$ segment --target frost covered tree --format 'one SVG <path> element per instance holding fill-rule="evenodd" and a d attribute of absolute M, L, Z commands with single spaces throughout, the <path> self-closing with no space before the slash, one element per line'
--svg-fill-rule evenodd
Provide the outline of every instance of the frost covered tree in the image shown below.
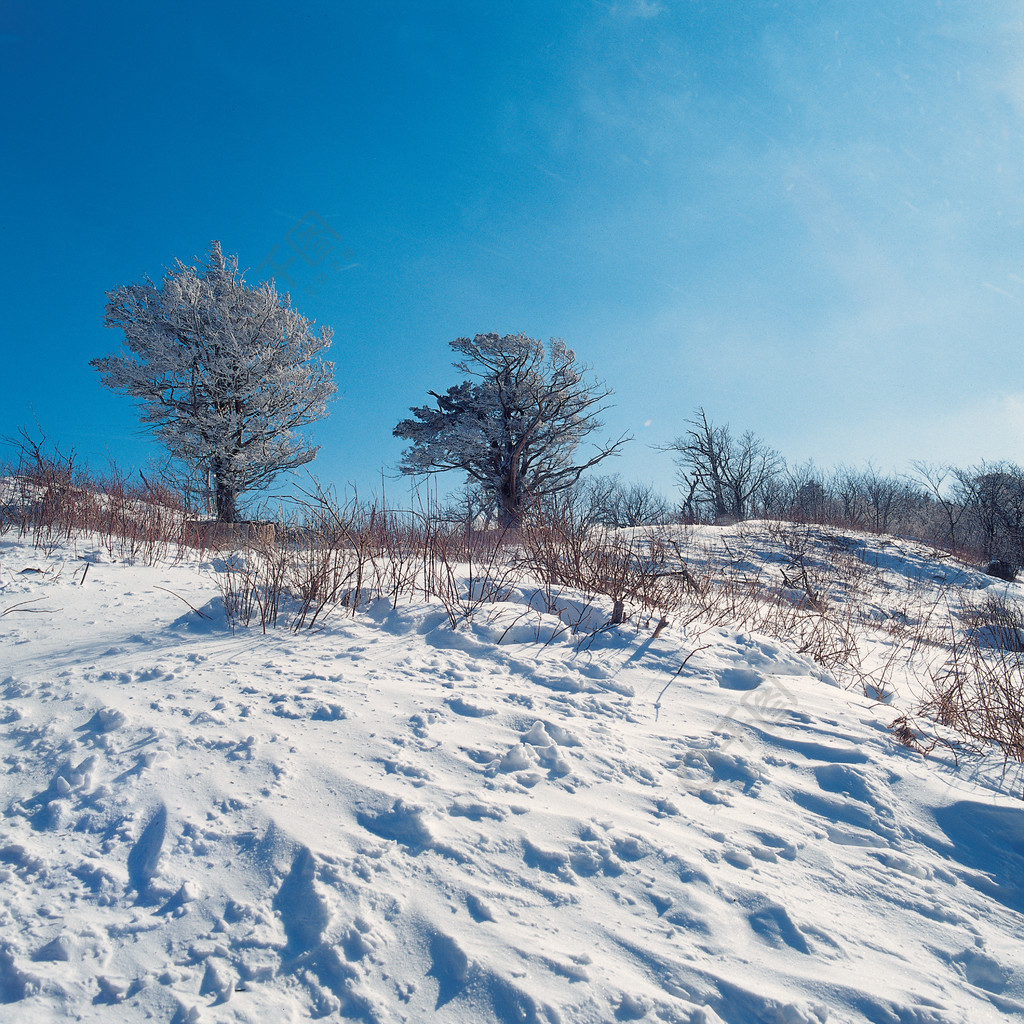
<path fill-rule="evenodd" d="M 502 525 L 519 527 L 530 504 L 574 486 L 584 471 L 617 452 L 629 438 L 603 444 L 591 458 L 576 462 L 574 454 L 584 439 L 601 425 L 598 418 L 612 392 L 599 381 L 586 378 L 589 370 L 560 339 L 553 339 L 546 350 L 543 343 L 522 334 L 500 336 L 493 332 L 455 340 L 449 344 L 462 357 L 453 366 L 469 378 L 441 393 L 429 392 L 437 405 L 412 408 L 413 418 L 402 420 L 393 435 L 411 442 L 399 467 L 402 473 L 414 476 L 462 469 L 495 505 Z"/>
<path fill-rule="evenodd" d="M 289 295 L 279 296 L 272 282 L 247 287 L 235 256 L 224 257 L 219 241 L 213 241 L 207 262 L 192 267 L 177 261 L 158 286 L 151 281 L 120 287 L 107 293 L 105 325 L 123 330 L 128 353 L 93 360 L 90 364 L 103 375 L 103 384 L 138 401 L 143 419 L 173 456 L 206 481 L 218 521 L 236 521 L 239 495 L 265 486 L 276 473 L 308 464 L 318 452 L 294 431 L 325 416 L 327 400 L 334 394 L 333 365 L 318 358 L 331 343 L 332 331 L 324 326 L 314 334 L 313 324 L 291 307 Z"/>

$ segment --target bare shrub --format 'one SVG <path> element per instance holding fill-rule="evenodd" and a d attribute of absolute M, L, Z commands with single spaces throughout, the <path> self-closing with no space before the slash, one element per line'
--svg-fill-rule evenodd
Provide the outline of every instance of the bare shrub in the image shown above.
<path fill-rule="evenodd" d="M 520 536 L 523 567 L 548 589 L 554 586 L 573 589 L 587 595 L 601 595 L 611 599 L 613 607 L 608 625 L 618 625 L 626 619 L 628 603 L 639 612 L 672 614 L 687 603 L 687 595 L 695 586 L 678 543 L 670 538 L 665 530 L 654 528 L 615 530 L 604 527 L 588 527 L 573 516 L 571 509 L 564 509 L 561 516 L 547 518 L 531 524 Z"/>
<path fill-rule="evenodd" d="M 932 677 L 930 694 L 920 707 L 921 713 L 982 743 L 998 745 L 1005 758 L 1024 762 L 1024 660 L 1020 649 L 993 648 L 983 649 L 971 635 L 961 637 L 953 636 L 947 661 Z"/>
<path fill-rule="evenodd" d="M 480 531 L 428 511 L 391 511 L 376 503 L 338 502 L 333 493 L 315 484 L 297 500 L 294 518 L 278 525 L 275 541 L 251 545 L 247 552 L 222 564 L 219 580 L 226 609 L 230 607 L 232 626 L 249 625 L 258 616 L 261 627 L 284 625 L 293 630 L 315 628 L 336 609 L 353 611 L 374 599 L 385 598 L 396 607 L 400 599 L 421 595 L 441 601 L 453 629 L 471 618 L 481 606 L 503 599 L 518 574 L 504 549 L 504 531 Z"/>
<path fill-rule="evenodd" d="M 274 530 L 255 534 L 246 549 L 236 553 L 219 565 L 218 582 L 231 628 L 250 625 L 256 617 L 263 630 L 280 625 L 296 630 L 316 627 L 327 614 L 339 607 L 355 609 L 368 590 L 376 594 L 380 588 L 376 572 L 380 527 L 376 507 L 363 508 L 354 502 L 339 506 L 332 496 L 318 487 L 300 500 L 297 513 L 290 519 L 279 522 Z"/>
<path fill-rule="evenodd" d="M 75 451 L 65 452 L 41 434 L 37 439 L 22 428 L 17 438 L 5 438 L 6 443 L 14 449 L 17 457 L 15 465 L 10 467 L 11 485 L 4 511 L 4 519 L 20 540 L 27 540 L 39 548 L 50 549 L 68 540 L 75 529 L 88 518 L 78 484 L 82 475 L 77 465 Z"/>
<path fill-rule="evenodd" d="M 483 606 L 506 600 L 512 587 L 521 580 L 521 572 L 506 547 L 506 541 L 511 535 L 507 528 L 483 531 L 473 530 L 471 524 L 449 524 L 447 529 L 439 529 L 437 524 L 427 516 L 420 521 L 425 594 L 441 601 L 453 629 L 472 619 Z"/>
<path fill-rule="evenodd" d="M 926 739 L 919 728 L 905 715 L 900 715 L 889 726 L 894 738 L 899 743 L 908 749 L 927 757 L 939 742 L 938 737 L 932 736 Z"/>
<path fill-rule="evenodd" d="M 859 657 L 856 595 L 860 592 L 864 567 L 854 559 L 847 559 L 831 544 L 831 535 L 816 528 L 783 523 L 769 523 L 758 526 L 757 543 L 767 545 L 756 550 L 754 537 L 737 551 L 724 544 L 725 561 L 703 593 L 704 615 L 708 621 L 758 631 L 786 641 L 827 670 L 832 671 L 856 667 Z"/>
<path fill-rule="evenodd" d="M 233 632 L 237 626 L 248 626 L 257 615 L 265 633 L 270 622 L 263 601 L 258 568 L 247 561 L 244 555 L 236 552 L 220 563 L 217 579 L 226 621 Z"/>
<path fill-rule="evenodd" d="M 961 615 L 970 642 L 981 650 L 997 650 L 1015 653 L 1024 653 L 1024 613 L 1020 606 L 1003 595 L 986 595 L 980 604 L 967 606 Z"/>
<path fill-rule="evenodd" d="M 7 468 L 8 483 L 0 513 L 0 530 L 14 532 L 18 538 L 50 553 L 59 546 L 84 538 L 101 543 L 110 558 L 149 564 L 167 556 L 180 545 L 186 515 L 183 504 L 170 488 L 151 485 L 140 473 L 138 483 L 112 464 L 106 476 L 92 475 L 85 466 L 79 464 L 74 450 L 65 450 L 41 433 L 37 438 L 23 429 L 17 438 L 6 440 L 15 450 L 18 460 Z"/>
<path fill-rule="evenodd" d="M 613 528 L 595 523 L 590 506 L 566 495 L 533 512 L 521 530 L 481 529 L 471 509 L 460 518 L 429 508 L 393 510 L 376 503 L 342 502 L 315 483 L 271 529 L 246 533 L 237 550 L 215 560 L 225 614 L 231 627 L 317 629 L 339 611 L 351 612 L 381 598 L 392 604 L 424 598 L 440 603 L 451 629 L 461 628 L 489 607 L 519 600 L 523 614 L 552 613 L 561 619 L 545 642 L 573 632 L 582 644 L 602 630 L 645 621 L 656 637 L 671 623 L 693 647 L 703 632 L 720 626 L 757 632 L 784 641 L 847 684 L 883 699 L 891 682 L 910 672 L 927 681 L 927 692 L 915 713 L 957 730 L 979 747 L 994 742 L 1008 759 L 1024 760 L 1024 615 L 1012 587 L 967 599 L 970 575 L 948 585 L 931 577 L 926 550 L 889 540 L 872 541 L 820 525 L 751 522 L 732 532 L 679 527 Z M 87 472 L 72 452 L 24 433 L 14 443 L 19 459 L 8 470 L 0 503 L 0 529 L 49 552 L 69 543 L 99 544 L 112 559 L 148 562 L 181 554 L 190 517 L 173 489 L 111 469 L 103 478 Z M 968 536 L 971 519 L 935 502 L 937 521 L 946 513 L 949 538 Z M 893 724 L 896 739 L 924 753 L 931 748 L 904 716 Z M 865 487 L 856 493 L 872 498 L 868 515 L 887 515 L 883 492 Z M 808 507 L 821 507 L 823 491 L 804 491 Z M 809 472 L 800 487 L 814 484 Z"/>

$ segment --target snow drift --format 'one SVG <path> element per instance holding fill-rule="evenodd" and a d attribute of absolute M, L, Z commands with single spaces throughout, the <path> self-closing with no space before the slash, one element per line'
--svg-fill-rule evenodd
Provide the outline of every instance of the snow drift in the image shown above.
<path fill-rule="evenodd" d="M 437 602 L 372 602 L 311 632 L 227 628 L 215 561 L 127 565 L 84 543 L 44 552 L 7 540 L 0 548 L 0 751 L 6 770 L 0 782 L 0 1016 L 9 1021 L 297 1021 L 323 1016 L 361 1021 L 578 1022 L 973 1022 L 1015 1018 L 1024 1012 L 1024 826 L 1020 776 L 997 756 L 957 761 L 941 744 L 928 758 L 897 742 L 890 727 L 915 678 L 890 674 L 894 692 L 868 697 L 844 686 L 794 645 L 753 629 L 668 627 L 657 637 L 629 622 L 581 638 L 515 588 L 456 630 Z M 896 568 L 924 580 L 966 571 L 917 554 Z M 873 599 L 890 614 L 896 598 L 877 578 Z M 895 571 L 878 541 L 876 572 Z"/>

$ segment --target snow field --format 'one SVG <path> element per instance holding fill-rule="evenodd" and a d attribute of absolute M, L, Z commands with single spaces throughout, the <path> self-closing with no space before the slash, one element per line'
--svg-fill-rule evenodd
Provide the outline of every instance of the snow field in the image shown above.
<path fill-rule="evenodd" d="M 3 541 L 0 611 L 33 601 L 0 617 L 0 883 L 0 1016 L 7 1021 L 296 1021 L 331 1016 L 362 1021 L 557 1022 L 969 1022 L 1014 1019 L 1024 1011 L 1024 821 L 1012 774 L 993 778 L 991 762 L 956 767 L 939 749 L 929 760 L 893 742 L 894 709 L 837 686 L 816 664 L 777 639 L 718 626 L 703 631 L 698 644 L 670 627 L 657 639 L 627 626 L 598 633 L 586 646 L 568 634 L 543 644 L 559 625 L 554 616 L 524 618 L 522 592 L 454 631 L 438 604 L 379 602 L 307 634 L 226 629 L 212 565 L 111 563 L 93 550 L 84 582 L 71 550 L 50 555 Z"/>

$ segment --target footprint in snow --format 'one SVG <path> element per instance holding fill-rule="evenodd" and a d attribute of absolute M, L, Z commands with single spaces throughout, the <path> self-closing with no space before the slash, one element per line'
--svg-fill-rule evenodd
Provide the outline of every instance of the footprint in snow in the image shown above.
<path fill-rule="evenodd" d="M 839 845 L 877 847 L 887 848 L 900 839 L 899 831 L 884 819 L 892 820 L 892 811 L 885 807 L 866 806 L 846 796 L 823 795 L 799 790 L 793 793 L 792 798 L 797 805 L 819 816 L 829 840 Z"/>
<path fill-rule="evenodd" d="M 783 750 L 799 754 L 808 759 L 831 763 L 848 764 L 866 763 L 869 759 L 868 753 L 861 748 L 844 746 L 837 742 L 832 743 L 812 740 L 799 739 L 761 728 L 751 724 L 750 727 L 761 733 L 764 737 Z"/>
<path fill-rule="evenodd" d="M 127 723 L 127 716 L 119 709 L 103 707 L 97 710 L 88 722 L 81 726 L 77 727 L 76 731 L 92 734 L 97 736 L 113 732 L 124 727 Z"/>
<path fill-rule="evenodd" d="M 430 940 L 431 968 L 426 973 L 437 980 L 439 989 L 435 1009 L 439 1009 L 462 992 L 470 976 L 471 962 L 456 941 L 440 932 L 434 932 Z"/>
<path fill-rule="evenodd" d="M 477 718 L 490 716 L 496 714 L 495 710 L 481 708 L 459 697 L 450 698 L 445 701 L 446 705 L 455 713 L 465 717 Z"/>
<path fill-rule="evenodd" d="M 732 846 L 725 848 L 722 854 L 722 859 L 731 865 L 739 869 L 744 870 L 751 868 L 753 865 L 753 861 L 748 851 Z"/>
<path fill-rule="evenodd" d="M 149 899 L 153 879 L 157 876 L 160 857 L 166 833 L 167 821 L 167 811 L 165 805 L 161 804 L 146 826 L 128 854 L 127 863 L 130 890 L 136 891 L 140 902 Z"/>
<path fill-rule="evenodd" d="M 473 821 L 479 821 L 486 819 L 501 821 L 505 819 L 505 812 L 499 807 L 469 800 L 459 800 L 449 807 L 448 812 L 451 816 L 465 817 Z"/>
<path fill-rule="evenodd" d="M 721 688 L 739 691 L 747 691 L 755 689 L 763 682 L 764 678 L 761 674 L 755 670 L 746 668 L 728 668 L 717 671 L 718 684 Z"/>
<path fill-rule="evenodd" d="M 567 760 L 562 756 L 560 745 L 579 746 L 578 740 L 565 730 L 538 720 L 520 738 L 520 742 L 509 749 L 495 765 L 492 761 L 491 769 L 499 773 L 527 772 L 537 765 L 547 770 L 549 779 L 554 780 L 570 774 L 572 770 Z"/>
<path fill-rule="evenodd" d="M 388 774 L 397 775 L 410 779 L 413 786 L 418 787 L 424 786 L 431 778 L 430 774 L 424 769 L 395 759 L 381 758 L 380 761 Z"/>
<path fill-rule="evenodd" d="M 67 962 L 71 960 L 74 947 L 72 937 L 62 933 L 46 944 L 34 953 L 31 959 L 36 962 Z"/>
<path fill-rule="evenodd" d="M 582 877 L 591 877 L 599 873 L 609 877 L 617 877 L 625 871 L 623 864 L 613 854 L 610 848 L 601 842 L 583 842 L 576 845 L 569 856 L 569 865 L 575 874 Z"/>
<path fill-rule="evenodd" d="M 713 784 L 727 784 L 738 788 L 745 795 L 758 795 L 765 776 L 752 761 L 741 755 L 729 753 L 723 749 L 707 748 L 700 750 L 693 750 L 685 754 L 676 769 L 684 768 L 691 788 L 699 790 L 699 794 L 707 803 L 728 803 L 727 792 L 710 789 L 705 785 L 709 778 Z"/>
<path fill-rule="evenodd" d="M 861 771 L 847 764 L 829 764 L 814 767 L 814 774 L 819 787 L 826 792 L 842 795 L 867 805 L 878 813 L 890 818 L 894 815 L 891 806 L 874 791 L 874 787 Z"/>
<path fill-rule="evenodd" d="M 1012 974 L 991 957 L 975 949 L 966 949 L 952 957 L 952 961 L 963 974 L 968 983 L 997 994 L 1003 991 Z"/>
<path fill-rule="evenodd" d="M 564 881 L 572 881 L 571 861 L 569 856 L 558 851 L 549 851 L 535 845 L 528 840 L 524 840 L 524 863 L 529 867 L 536 868 L 547 873 L 555 875 Z"/>
<path fill-rule="evenodd" d="M 397 842 L 406 848 L 414 856 L 434 846 L 434 839 L 422 817 L 422 810 L 405 804 L 403 800 L 397 800 L 390 810 L 377 812 L 359 812 L 356 817 L 359 824 L 368 831 L 379 837 Z"/>
<path fill-rule="evenodd" d="M 760 846 L 750 850 L 758 859 L 773 862 L 779 857 L 789 860 L 795 860 L 797 853 L 797 847 L 792 843 L 772 833 L 757 831 L 752 833 L 759 842 Z"/>
<path fill-rule="evenodd" d="M 316 890 L 314 883 L 315 867 L 312 854 L 307 847 L 302 847 L 294 857 L 289 873 L 284 880 L 273 900 L 273 908 L 280 916 L 288 942 L 289 953 L 298 954 L 310 951 L 319 944 L 329 918 L 328 908 Z"/>
<path fill-rule="evenodd" d="M 216 957 L 208 957 L 205 962 L 205 968 L 199 991 L 200 996 L 215 996 L 213 1005 L 219 1005 L 228 1001 L 236 989 L 238 978 L 231 967 L 227 962 Z"/>
<path fill-rule="evenodd" d="M 486 903 L 474 894 L 467 894 L 466 899 L 467 908 L 474 921 L 478 923 L 489 922 L 495 921 L 492 911 Z"/>
<path fill-rule="evenodd" d="M 763 941 L 776 948 L 786 946 L 808 955 L 811 951 L 804 935 L 792 920 L 784 907 L 774 902 L 765 902 L 748 914 L 748 921 L 752 929 Z"/>
<path fill-rule="evenodd" d="M 41 991 L 42 983 L 40 979 L 28 972 L 20 970 L 16 965 L 13 951 L 7 942 L 2 942 L 0 946 L 0 1003 L 12 1003 L 21 1001 Z"/>
<path fill-rule="evenodd" d="M 62 762 L 46 789 L 25 802 L 21 813 L 28 814 L 31 808 L 36 808 L 29 819 L 34 831 L 46 831 L 61 828 L 67 824 L 70 814 L 70 805 L 76 799 L 81 803 L 90 803 L 102 799 L 106 792 L 102 786 L 90 792 L 96 759 L 94 755 L 90 755 L 76 767 L 69 761 Z"/>

